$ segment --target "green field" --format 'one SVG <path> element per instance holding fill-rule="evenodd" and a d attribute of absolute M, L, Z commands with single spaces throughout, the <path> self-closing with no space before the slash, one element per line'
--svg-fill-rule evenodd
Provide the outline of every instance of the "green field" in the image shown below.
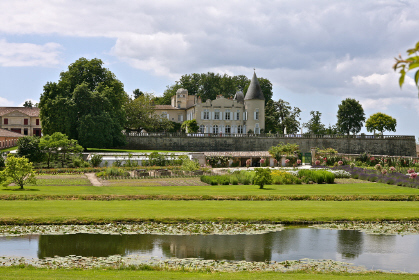
<path fill-rule="evenodd" d="M 409 188 L 379 183 L 365 183 L 363 180 L 356 183 L 344 184 L 312 184 L 290 185 L 269 185 L 262 189 L 257 186 L 251 185 L 219 185 L 213 186 L 204 184 L 197 178 L 146 179 L 116 180 L 105 181 L 110 185 L 97 187 L 92 186 L 88 180 L 84 175 L 61 175 L 57 176 L 38 176 L 38 184 L 25 186 L 26 191 L 21 191 L 16 187 L 0 188 L 0 195 L 156 195 L 189 196 L 226 196 L 230 197 L 239 196 L 260 196 L 281 195 L 285 196 L 294 195 L 335 195 L 339 196 L 358 195 L 419 195 L 419 189 Z"/>
<path fill-rule="evenodd" d="M 387 220 L 419 220 L 419 202 L 413 201 L 282 201 L 233 201 L 229 200 L 215 201 L 202 201 L 192 200 L 188 201 L 156 200 L 93 201 L 89 200 L 54 200 L 28 201 L 18 200 L 11 201 L 3 200 L 0 209 L 0 221 L 6 223 L 77 223 L 131 221 L 256 221 L 291 222 L 317 221 L 322 222 L 349 220 L 376 221 Z"/>
<path fill-rule="evenodd" d="M 16 268 L 10 268 L 0 267 L 0 279 L 63 279 L 221 279 L 279 279 L 283 280 L 296 279 L 304 279 L 323 280 L 340 279 L 363 280 L 371 279 L 375 280 L 398 279 L 404 280 L 417 279 L 418 274 L 399 274 L 377 273 L 356 274 L 340 273 L 342 274 L 332 273 L 313 273 L 309 272 L 287 273 L 263 272 L 256 272 L 218 273 L 196 272 L 166 271 L 149 271 L 127 270 L 101 270 L 97 269 L 91 270 L 64 269 L 50 270 L 46 269 Z"/>

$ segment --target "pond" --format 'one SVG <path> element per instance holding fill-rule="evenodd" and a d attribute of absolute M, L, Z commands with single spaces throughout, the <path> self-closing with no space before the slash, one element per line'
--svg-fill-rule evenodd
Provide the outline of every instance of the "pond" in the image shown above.
<path fill-rule="evenodd" d="M 160 235 L 146 234 L 124 235 L 90 234 L 55 235 L 30 235 L 15 237 L 0 237 L 0 256 L 20 256 L 30 258 L 39 258 L 74 255 L 83 256 L 105 257 L 117 254 L 124 256 L 134 255 L 153 256 L 164 258 L 197 258 L 218 260 L 275 261 L 296 260 L 305 258 L 318 259 L 329 259 L 351 263 L 364 266 L 368 269 L 395 270 L 410 272 L 417 272 L 419 260 L 419 235 L 374 235 L 352 230 L 338 230 L 318 229 L 303 227 L 289 227 L 282 231 L 251 235 Z"/>

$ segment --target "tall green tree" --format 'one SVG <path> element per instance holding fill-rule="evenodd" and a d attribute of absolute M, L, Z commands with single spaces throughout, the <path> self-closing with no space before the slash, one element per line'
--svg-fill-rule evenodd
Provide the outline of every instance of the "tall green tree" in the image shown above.
<path fill-rule="evenodd" d="M 57 158 L 61 163 L 62 167 L 64 167 L 65 163 L 69 158 L 69 154 L 78 154 L 84 149 L 78 144 L 77 140 L 70 139 L 65 135 L 59 132 L 57 132 L 51 135 L 46 135 L 40 139 L 39 145 L 41 150 L 45 152 L 47 163 L 48 168 L 50 167 L 50 163 Z"/>
<path fill-rule="evenodd" d="M 277 102 L 270 100 L 267 104 L 265 110 L 265 131 L 276 133 L 284 134 L 286 129 L 287 134 L 293 134 L 298 133 L 300 125 L 299 118 L 301 111 L 298 107 L 292 108 L 289 103 L 281 99 L 280 98 Z"/>
<path fill-rule="evenodd" d="M 271 170 L 268 168 L 255 168 L 255 174 L 253 184 L 258 185 L 260 189 L 263 189 L 265 184 L 266 185 L 271 184 L 273 179 L 272 180 Z"/>
<path fill-rule="evenodd" d="M 112 72 L 103 67 L 103 62 L 99 59 L 90 59 L 81 58 L 69 65 L 67 72 L 61 72 L 59 82 L 48 82 L 44 87 L 39 103 L 41 120 L 45 134 L 52 134 L 55 132 L 60 132 L 66 135 L 71 139 L 78 140 L 81 145 L 85 147 L 106 148 L 120 146 L 125 144 L 125 139 L 122 132 L 125 121 L 125 116 L 124 105 L 129 96 L 124 92 L 123 85 L 115 76 Z M 104 129 L 98 129 L 99 126 Z"/>
<path fill-rule="evenodd" d="M 21 137 L 17 142 L 17 154 L 20 158 L 21 157 L 25 156 L 30 162 L 39 162 L 43 160 L 44 158 L 44 154 L 41 150 L 39 146 L 40 141 L 40 137 L 32 136 Z"/>
<path fill-rule="evenodd" d="M 134 91 L 133 89 L 133 93 L 134 99 L 135 99 L 141 96 L 142 95 L 144 95 L 144 92 L 140 91 L 139 89 L 135 89 Z"/>
<path fill-rule="evenodd" d="M 308 133 L 311 134 L 325 134 L 326 129 L 324 124 L 322 123 L 321 122 L 321 116 L 322 114 L 318 111 L 311 111 L 310 114 L 312 116 L 311 118 L 308 122 L 303 124 L 304 127 L 308 129 Z"/>
<path fill-rule="evenodd" d="M 31 100 L 28 100 L 24 102 L 23 107 L 30 108 L 36 107 L 34 106 L 36 105 L 32 103 Z"/>
<path fill-rule="evenodd" d="M 196 73 L 182 75 L 178 82 L 176 81 L 175 85 L 168 86 L 162 97 L 155 98 L 155 103 L 162 105 L 170 105 L 171 101 L 171 97 L 175 95 L 177 90 L 181 88 L 187 89 L 190 95 L 199 95 L 204 102 L 208 99 L 215 100 L 217 95 L 221 95 L 227 98 L 233 98 L 237 91 L 241 91 L 245 94 L 250 83 L 250 79 L 243 75 L 234 76 L 230 76 L 226 74 L 223 75 L 209 72 L 200 74 Z M 273 93 L 272 88 L 272 84 L 268 79 L 262 78 L 258 78 L 261 88 L 265 98 L 265 104 L 272 99 Z"/>
<path fill-rule="evenodd" d="M 400 54 L 398 58 L 395 58 L 396 62 L 393 67 L 395 71 L 399 70 L 400 76 L 399 81 L 399 85 L 401 88 L 405 80 L 405 76 L 407 72 L 414 69 L 419 68 L 419 46 L 419 42 L 417 42 L 414 48 L 406 50 L 409 57 L 407 59 L 403 59 L 401 55 Z M 419 88 L 419 69 L 416 72 L 414 76 L 414 80 L 417 87 Z M 419 97 L 419 92 L 418 94 L 418 99 Z"/>
<path fill-rule="evenodd" d="M 337 122 L 336 126 L 340 132 L 348 135 L 352 132 L 354 134 L 358 133 L 361 129 L 365 120 L 365 114 L 361 104 L 355 99 L 348 98 L 343 100 L 339 106 L 337 114 Z"/>
<path fill-rule="evenodd" d="M 27 158 L 23 157 L 16 157 L 12 154 L 8 154 L 6 161 L 6 167 L 3 172 L 3 175 L 0 175 L 0 177 L 9 178 L 11 182 L 15 183 L 16 185 L 20 186 L 20 189 L 24 189 L 24 185 L 29 183 L 36 184 L 36 179 L 32 164 Z"/>
<path fill-rule="evenodd" d="M 395 132 L 397 123 L 396 119 L 395 119 L 388 115 L 379 112 L 370 116 L 367 120 L 365 125 L 368 132 L 373 132 L 378 131 L 382 134 L 385 131 L 391 131 Z"/>
<path fill-rule="evenodd" d="M 143 129 L 149 132 L 160 131 L 167 131 L 171 130 L 173 126 L 172 122 L 168 120 L 166 116 L 160 116 L 155 114 L 155 107 L 153 101 L 154 97 L 150 94 L 146 93 L 133 100 L 129 99 L 126 104 L 125 108 L 127 115 L 126 129 L 141 132 Z"/>

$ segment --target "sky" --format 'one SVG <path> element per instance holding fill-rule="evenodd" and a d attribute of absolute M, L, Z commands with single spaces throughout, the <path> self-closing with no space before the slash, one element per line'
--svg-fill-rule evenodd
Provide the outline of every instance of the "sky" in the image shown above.
<path fill-rule="evenodd" d="M 161 97 L 167 86 L 174 84 L 184 74 L 213 72 L 221 74 L 252 76 L 255 68 L 257 76 L 269 79 L 273 85 L 273 100 L 282 99 L 301 109 L 301 123 L 308 122 L 310 118 L 310 111 L 318 111 L 322 114 L 321 119 L 326 126 L 336 124 L 338 106 L 345 98 L 355 98 L 363 107 L 367 118 L 374 113 L 381 112 L 391 116 L 397 120 L 397 131 L 383 134 L 414 135 L 419 138 L 419 95 L 411 74 L 407 77 L 401 90 L 398 84 L 398 75 L 392 68 L 394 58 L 400 54 L 406 58 L 406 50 L 413 47 L 419 39 L 419 0 L 380 0 L 358 1 L 354 0 L 278 1 L 216 0 L 184 1 L 168 0 L 164 1 L 104 0 L 0 0 L 0 106 L 20 106 L 27 100 L 38 102 L 46 82 L 58 82 L 60 72 L 66 71 L 68 65 L 82 57 L 101 59 L 106 67 L 124 84 L 125 90 L 130 95 L 135 88 Z"/>

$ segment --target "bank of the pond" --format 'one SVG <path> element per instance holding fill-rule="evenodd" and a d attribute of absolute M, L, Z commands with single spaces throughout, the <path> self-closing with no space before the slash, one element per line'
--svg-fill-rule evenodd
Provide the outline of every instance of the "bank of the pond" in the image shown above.
<path fill-rule="evenodd" d="M 280 223 L 309 222 L 358 221 L 419 221 L 419 202 L 413 201 L 227 201 L 183 201 L 149 200 L 115 201 L 57 200 L 27 201 L 17 200 L 15 201 L 3 201 L 0 210 L 0 222 L 4 224 L 83 224 L 94 223 L 154 221 L 159 222 L 226 221 L 260 222 L 264 221 Z"/>
<path fill-rule="evenodd" d="M 0 236 L 19 236 L 32 234 L 53 235 L 63 235 L 83 233 L 92 234 L 146 234 L 169 235 L 225 235 L 248 234 L 263 234 L 269 232 L 281 231 L 285 228 L 280 224 L 269 224 L 231 223 L 185 223 L 167 224 L 150 222 L 152 223 L 118 224 L 112 223 L 108 224 L 86 225 L 9 225 L 11 226 L 0 225 Z"/>
<path fill-rule="evenodd" d="M 100 279 L 155 279 L 215 279 L 219 280 L 228 279 L 279 279 L 283 280 L 298 279 L 323 280 L 339 279 L 376 280 L 385 280 L 389 279 L 404 280 L 417 279 L 417 274 L 372 272 L 356 273 L 348 273 L 344 272 L 338 273 L 328 273 L 312 271 L 298 271 L 285 273 L 269 272 L 237 272 L 233 273 L 225 272 L 192 272 L 179 270 L 177 271 L 155 270 L 149 266 L 145 266 L 136 268 L 130 267 L 126 269 L 92 269 L 88 270 L 72 269 L 47 269 L 17 266 L 18 267 L 0 267 L 0 277 L 8 280 L 19 279 L 43 280 L 46 279 Z"/>

